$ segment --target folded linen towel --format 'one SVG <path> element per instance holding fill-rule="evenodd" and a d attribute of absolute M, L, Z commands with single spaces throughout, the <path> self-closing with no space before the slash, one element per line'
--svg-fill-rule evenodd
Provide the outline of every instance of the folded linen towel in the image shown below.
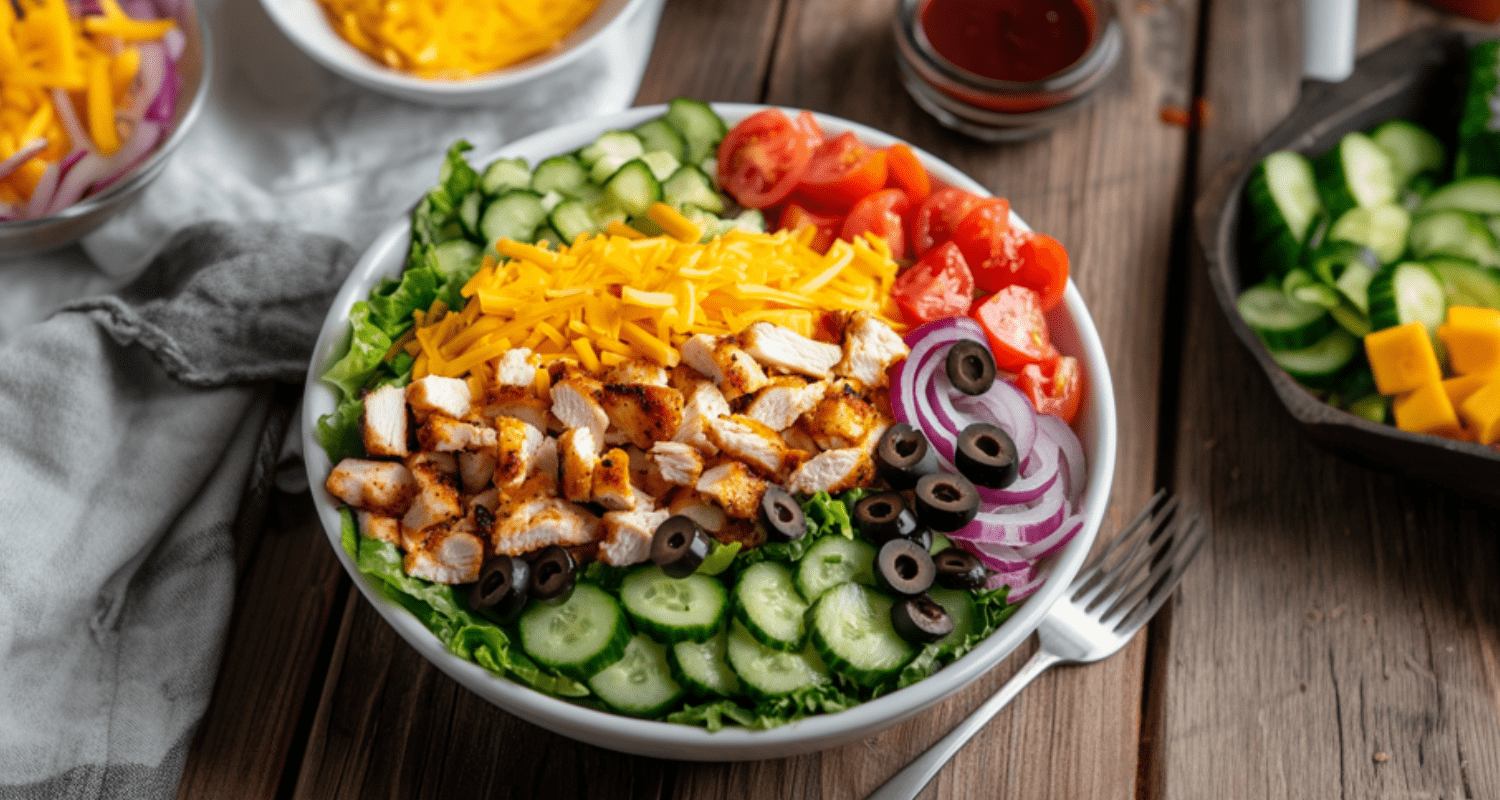
<path fill-rule="evenodd" d="M 47 321 L 23 329 L 0 345 L 0 798 L 172 797 L 194 729 L 209 700 L 235 591 L 235 525 L 259 527 L 252 513 L 273 475 L 275 458 L 290 412 L 284 386 L 301 384 L 322 319 L 354 260 L 349 246 L 329 237 L 291 232 L 281 226 L 202 223 L 178 233 L 141 277 L 117 296 L 70 303 Z"/>

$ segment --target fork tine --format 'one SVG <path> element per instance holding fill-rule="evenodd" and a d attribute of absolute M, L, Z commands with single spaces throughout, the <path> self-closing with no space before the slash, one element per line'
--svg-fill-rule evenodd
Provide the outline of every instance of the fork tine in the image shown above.
<path fill-rule="evenodd" d="M 1114 569 L 1105 570 L 1104 565 L 1111 555 L 1125 543 L 1131 540 L 1131 546 L 1121 560 L 1128 558 L 1130 551 L 1139 546 L 1141 539 L 1135 536 L 1166 496 L 1165 488 L 1158 490 L 1134 519 L 1099 553 L 1082 568 L 1070 587 L 1075 602 L 1093 580 L 1107 576 Z"/>
<path fill-rule="evenodd" d="M 1107 577 L 1085 605 L 1085 611 L 1092 612 L 1108 599 L 1117 598 L 1123 591 L 1126 582 L 1138 575 L 1149 564 L 1153 563 L 1154 555 L 1163 545 L 1160 534 L 1172 525 L 1180 508 L 1177 498 L 1173 497 L 1153 515 L 1135 544 L 1112 567 Z"/>
<path fill-rule="evenodd" d="M 1200 517 L 1194 517 L 1186 523 L 1186 529 L 1177 537 L 1173 547 L 1140 585 L 1140 598 L 1133 599 L 1114 627 L 1116 631 L 1132 633 L 1152 617 L 1169 596 L 1173 594 L 1186 569 L 1207 540 L 1206 528 Z"/>

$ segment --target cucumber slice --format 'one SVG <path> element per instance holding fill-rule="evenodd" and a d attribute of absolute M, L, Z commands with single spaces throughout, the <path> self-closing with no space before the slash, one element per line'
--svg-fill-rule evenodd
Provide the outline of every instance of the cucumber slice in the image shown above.
<path fill-rule="evenodd" d="M 1263 254 L 1262 262 L 1271 273 L 1279 275 L 1294 267 L 1313 220 L 1324 209 L 1316 188 L 1312 164 L 1301 154 L 1289 151 L 1278 151 L 1266 156 L 1254 169 L 1247 184 L 1247 201 L 1252 213 L 1253 237 Z"/>
<path fill-rule="evenodd" d="M 680 161 L 688 156 L 686 140 L 663 118 L 656 118 L 638 126 L 631 131 L 642 140 L 645 152 L 666 152 Z"/>
<path fill-rule="evenodd" d="M 813 645 L 832 671 L 865 686 L 879 684 L 895 674 L 915 656 L 917 649 L 895 631 L 891 619 L 894 601 L 880 592 L 848 581 L 824 591 L 811 611 Z"/>
<path fill-rule="evenodd" d="M 821 594 L 835 585 L 851 581 L 866 585 L 875 585 L 874 564 L 877 553 L 876 548 L 868 542 L 858 539 L 847 539 L 841 536 L 826 536 L 809 548 L 798 563 L 794 579 L 797 590 L 808 603 L 816 601 Z"/>
<path fill-rule="evenodd" d="M 1369 314 L 1373 329 L 1379 330 L 1416 321 L 1421 323 L 1432 333 L 1443 322 L 1447 306 L 1446 295 L 1442 284 L 1433 271 L 1423 264 L 1415 262 L 1403 262 L 1382 270 L 1371 282 L 1369 289 Z"/>
<path fill-rule="evenodd" d="M 929 596 L 947 611 L 954 624 L 954 631 L 936 642 L 940 647 L 957 644 L 976 631 L 977 606 L 970 591 L 934 587 L 929 590 Z"/>
<path fill-rule="evenodd" d="M 587 204 L 580 200 L 569 200 L 559 204 L 549 215 L 550 225 L 565 242 L 572 244 L 580 235 L 596 233 L 602 230 L 593 217 Z"/>
<path fill-rule="evenodd" d="M 1398 186 L 1394 173 L 1391 159 L 1367 134 L 1352 132 L 1343 136 L 1335 147 L 1313 162 L 1318 190 L 1324 204 L 1335 219 L 1350 209 L 1359 206 L 1367 207 L 1395 203 Z"/>
<path fill-rule="evenodd" d="M 662 194 L 661 186 L 645 162 L 637 158 L 622 166 L 605 185 L 605 197 L 614 206 L 632 216 L 642 216 L 655 203 L 661 200 Z"/>
<path fill-rule="evenodd" d="M 934 554 L 953 546 L 952 541 L 942 533 L 934 531 L 932 543 L 929 550 L 930 554 Z"/>
<path fill-rule="evenodd" d="M 1330 315 L 1341 328 L 1359 338 L 1369 334 L 1372 330 L 1367 313 L 1356 307 L 1351 303 L 1345 303 L 1329 311 Z"/>
<path fill-rule="evenodd" d="M 809 646 L 800 652 L 785 652 L 767 647 L 759 642 L 736 621 L 731 627 L 726 645 L 726 660 L 750 695 L 762 697 L 779 697 L 803 688 L 825 683 L 830 679 L 828 670 L 813 648 Z"/>
<path fill-rule="evenodd" d="M 475 189 L 466 194 L 459 203 L 458 214 L 460 222 L 467 237 L 477 240 L 482 237 L 479 225 L 481 211 L 484 199 L 483 193 L 479 189 Z"/>
<path fill-rule="evenodd" d="M 1305 385 L 1317 388 L 1326 388 L 1331 385 L 1341 369 L 1353 359 L 1362 344 L 1360 339 L 1342 328 L 1335 328 L 1325 337 L 1307 348 L 1291 350 L 1270 350 L 1270 356 L 1289 374 Z"/>
<path fill-rule="evenodd" d="M 565 200 L 564 196 L 558 192 L 554 191 L 549 191 L 541 196 L 541 201 L 543 208 L 550 214 L 559 205 Z"/>
<path fill-rule="evenodd" d="M 569 155 L 561 155 L 546 159 L 538 165 L 532 176 L 531 190 L 544 195 L 553 191 L 570 198 L 577 198 L 582 196 L 589 181 L 589 174 L 575 157 Z"/>
<path fill-rule="evenodd" d="M 1289 271 L 1282 281 L 1282 292 L 1287 296 L 1296 300 L 1330 309 L 1337 307 L 1341 302 L 1341 297 L 1334 287 L 1318 281 L 1311 273 L 1299 268 Z"/>
<path fill-rule="evenodd" d="M 1333 224 L 1328 233 L 1329 240 L 1347 242 L 1368 247 L 1377 257 L 1382 264 L 1393 263 L 1406 251 L 1408 234 L 1411 226 L 1411 217 L 1404 207 L 1391 203 L 1374 206 L 1353 208 L 1341 215 Z"/>
<path fill-rule="evenodd" d="M 683 695 L 683 689 L 672 677 L 663 647 L 639 633 L 629 639 L 619 660 L 600 671 L 588 681 L 588 685 L 600 698 L 614 709 L 624 714 L 641 717 L 656 717 L 677 703 Z"/>
<path fill-rule="evenodd" d="M 649 167 L 653 176 L 659 183 L 667 180 L 682 166 L 677 158 L 668 153 L 662 152 L 648 152 L 640 156 L 640 160 Z"/>
<path fill-rule="evenodd" d="M 1368 315 L 1369 308 L 1368 295 L 1369 286 L 1377 272 L 1361 262 L 1353 262 L 1347 266 L 1335 283 L 1335 287 L 1343 298 L 1363 316 Z"/>
<path fill-rule="evenodd" d="M 724 201 L 714 187 L 711 179 L 699 169 L 689 165 L 680 167 L 662 183 L 663 201 L 680 210 L 686 205 L 692 205 L 716 215 L 722 214 L 725 209 Z"/>
<path fill-rule="evenodd" d="M 1481 215 L 1500 215 L 1500 177 L 1484 175 L 1466 178 L 1452 182 L 1437 189 L 1428 195 L 1418 210 L 1422 212 L 1442 210 L 1459 210 Z"/>
<path fill-rule="evenodd" d="M 687 147 L 685 163 L 697 163 L 714 154 L 716 147 L 728 132 L 727 124 L 704 102 L 688 98 L 677 98 L 670 101 L 665 118 L 666 122 L 683 137 Z"/>
<path fill-rule="evenodd" d="M 530 187 L 532 178 L 531 172 L 525 160 L 520 158 L 498 159 L 487 166 L 480 180 L 480 187 L 487 196 L 496 197 L 517 189 L 525 189 Z"/>
<path fill-rule="evenodd" d="M 584 167 L 591 168 L 602 159 L 608 158 L 617 159 L 620 165 L 645 153 L 641 139 L 631 132 L 617 130 L 604 132 L 594 142 L 578 151 L 578 159 Z"/>
<path fill-rule="evenodd" d="M 679 642 L 668 648 L 668 657 L 678 681 L 691 693 L 700 697 L 711 696 L 731 697 L 741 692 L 738 678 L 728 665 L 726 659 L 728 636 L 727 630 L 722 630 L 705 642 Z"/>
<path fill-rule="evenodd" d="M 1415 258 L 1424 259 L 1434 256 L 1450 256 L 1472 260 L 1484 266 L 1500 266 L 1500 244 L 1480 216 L 1459 210 L 1440 210 L 1418 215 L 1411 226 L 1410 247 Z"/>
<path fill-rule="evenodd" d="M 1399 185 L 1406 185 L 1416 176 L 1422 173 L 1436 173 L 1442 170 L 1446 159 L 1445 150 L 1440 140 L 1425 128 L 1406 120 L 1397 119 L 1384 122 L 1372 132 L 1371 137 L 1390 157 L 1394 174 Z"/>
<path fill-rule="evenodd" d="M 544 222 L 536 231 L 533 243 L 554 250 L 563 245 L 567 244 L 558 232 L 549 224 Z"/>
<path fill-rule="evenodd" d="M 1425 261 L 1442 282 L 1448 305 L 1500 308 L 1500 270 L 1492 267 L 1482 267 L 1473 262 L 1460 259 L 1438 258 Z"/>
<path fill-rule="evenodd" d="M 1347 410 L 1356 415 L 1377 423 L 1386 423 L 1390 407 L 1390 399 L 1377 393 L 1364 396 L 1351 402 L 1348 406 Z"/>
<path fill-rule="evenodd" d="M 566 602 L 556 605 L 534 603 L 522 616 L 518 624 L 523 649 L 537 662 L 575 679 L 585 681 L 621 658 L 632 635 L 624 612 L 614 598 L 594 584 L 580 582 Z"/>
<path fill-rule="evenodd" d="M 728 597 L 723 581 L 696 573 L 680 579 L 669 577 L 656 565 L 636 570 L 625 578 L 620 588 L 620 598 L 625 610 L 637 628 L 659 640 L 671 643 L 686 641 L 701 642 L 711 638 L 721 629 L 726 616 Z"/>
<path fill-rule="evenodd" d="M 803 648 L 806 632 L 804 617 L 808 607 L 796 590 L 791 571 L 784 565 L 773 562 L 761 562 L 753 565 L 740 574 L 733 591 L 735 616 L 757 640 L 774 649 L 785 651 L 798 651 Z"/>
<path fill-rule="evenodd" d="M 466 239 L 454 239 L 435 245 L 434 254 L 438 269 L 448 276 L 473 274 L 475 262 L 482 254 L 482 247 Z"/>
<path fill-rule="evenodd" d="M 1266 286 L 1254 286 L 1242 293 L 1237 302 L 1238 310 L 1248 326 L 1255 330 L 1270 349 L 1290 350 L 1308 346 L 1321 339 L 1334 327 L 1326 308 L 1289 297 L 1283 292 Z"/>
<path fill-rule="evenodd" d="M 547 220 L 547 210 L 540 195 L 528 190 L 514 190 L 492 201 L 485 209 L 479 224 L 480 231 L 486 244 L 492 246 L 501 238 L 528 243 L 534 241 L 537 228 Z"/>
<path fill-rule="evenodd" d="M 1304 258 L 1305 268 L 1325 284 L 1334 285 L 1353 265 L 1357 264 L 1372 274 L 1380 269 L 1381 265 L 1379 258 L 1368 248 L 1348 242 L 1336 242 L 1330 241 L 1311 251 Z"/>

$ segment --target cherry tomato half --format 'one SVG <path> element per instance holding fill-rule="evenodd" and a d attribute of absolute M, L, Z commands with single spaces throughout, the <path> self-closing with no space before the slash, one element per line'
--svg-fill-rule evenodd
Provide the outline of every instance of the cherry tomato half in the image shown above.
<path fill-rule="evenodd" d="M 820 254 L 825 253 L 839 234 L 844 222 L 843 217 L 823 215 L 808 209 L 794 199 L 786 205 L 779 219 L 777 230 L 796 231 L 809 226 L 816 228 L 816 232 L 808 245 Z"/>
<path fill-rule="evenodd" d="M 906 242 L 904 228 L 904 218 L 910 209 L 910 203 L 904 192 L 897 189 L 884 189 L 868 194 L 853 205 L 844 221 L 839 237 L 851 242 L 867 231 L 886 240 L 894 258 L 904 258 L 906 253 Z"/>
<path fill-rule="evenodd" d="M 907 323 L 914 326 L 938 319 L 968 315 L 973 298 L 974 283 L 973 278 L 960 250 L 950 242 L 933 249 L 913 266 L 899 275 L 892 286 L 891 293 Z"/>
<path fill-rule="evenodd" d="M 810 152 L 814 150 L 824 142 L 826 137 L 811 111 L 802 110 L 793 122 L 793 126 L 806 138 Z"/>
<path fill-rule="evenodd" d="M 811 153 L 806 138 L 780 110 L 768 109 L 748 117 L 733 128 L 720 145 L 718 157 L 718 176 L 724 188 L 742 205 L 753 208 L 765 208 L 780 202 L 795 188 L 807 169 Z"/>
<path fill-rule="evenodd" d="M 1016 241 L 1010 231 L 1008 202 L 998 198 L 984 198 L 974 205 L 954 229 L 951 239 L 963 252 L 975 275 L 976 283 L 982 290 L 993 292 L 1016 282 L 1011 274 L 1012 254 Z"/>
<path fill-rule="evenodd" d="M 963 190 L 951 187 L 941 187 L 932 192 L 913 214 L 909 224 L 909 238 L 915 255 L 920 258 L 933 248 L 949 240 L 954 230 L 973 207 L 979 203 L 981 198 Z"/>
<path fill-rule="evenodd" d="M 914 206 L 921 205 L 932 192 L 931 182 L 926 170 L 908 145 L 899 143 L 887 148 L 887 162 L 888 172 L 886 186 L 904 191 Z"/>
<path fill-rule="evenodd" d="M 1077 360 L 1069 356 L 1052 356 L 1037 363 L 1025 365 L 1016 379 L 1016 385 L 1031 401 L 1038 413 L 1054 415 L 1071 424 L 1078 411 L 1082 395 L 1082 374 Z"/>
<path fill-rule="evenodd" d="M 1060 303 L 1065 291 L 1069 275 L 1069 257 L 1065 248 L 1056 240 L 1045 234 L 1032 234 L 1025 239 L 1017 250 L 1018 263 L 1015 268 L 1015 282 L 1036 289 L 1039 293 L 1043 311 L 1050 311 Z"/>
<path fill-rule="evenodd" d="M 821 144 L 812 154 L 798 190 L 816 203 L 839 210 L 848 209 L 861 199 L 885 186 L 887 174 L 886 151 L 867 147 L 850 131 Z"/>
<path fill-rule="evenodd" d="M 1020 372 L 1025 365 L 1041 361 L 1048 353 L 1050 345 L 1049 328 L 1041 310 L 1038 295 L 1034 290 L 1016 284 L 1002 288 L 973 307 L 970 314 L 982 327 L 990 344 L 997 368 L 1012 373 Z"/>

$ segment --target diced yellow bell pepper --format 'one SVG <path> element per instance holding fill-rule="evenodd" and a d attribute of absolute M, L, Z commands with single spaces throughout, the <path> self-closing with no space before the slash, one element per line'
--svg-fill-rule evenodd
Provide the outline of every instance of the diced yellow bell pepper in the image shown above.
<path fill-rule="evenodd" d="M 1456 373 L 1463 375 L 1487 372 L 1500 368 L 1500 310 L 1459 306 L 1449 307 L 1447 323 L 1438 327 L 1437 334 L 1447 347 L 1450 365 Z"/>
<path fill-rule="evenodd" d="M 1441 369 L 1425 326 L 1418 321 L 1370 333 L 1364 339 L 1365 348 L 1380 394 L 1395 395 L 1413 391 L 1430 384 L 1441 395 Z"/>
<path fill-rule="evenodd" d="M 1462 428 L 1453 406 L 1439 381 L 1433 381 L 1397 397 L 1393 402 L 1393 411 L 1398 428 L 1410 432 L 1431 434 L 1455 438 L 1462 433 Z"/>
<path fill-rule="evenodd" d="M 1474 392 L 1461 404 L 1459 409 L 1465 421 L 1479 443 L 1487 445 L 1500 441 L 1500 377 L 1496 377 Z"/>

